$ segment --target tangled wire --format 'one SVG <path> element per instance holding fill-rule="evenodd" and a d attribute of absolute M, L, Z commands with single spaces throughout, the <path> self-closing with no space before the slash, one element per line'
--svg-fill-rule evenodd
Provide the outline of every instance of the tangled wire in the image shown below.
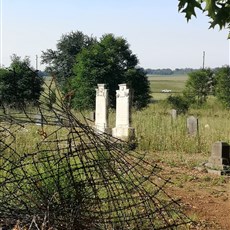
<path fill-rule="evenodd" d="M 148 163 L 144 155 L 130 150 L 127 144 L 107 134 L 96 132 L 90 125 L 88 120 L 84 117 L 78 118 L 74 115 L 68 105 L 68 100 L 64 97 L 50 84 L 40 100 L 36 110 L 30 112 L 23 105 L 19 112 L 9 112 L 2 104 L 0 118 L 0 226 L 20 226 L 24 229 L 103 229 L 108 230 L 117 229 L 174 229 L 179 226 L 188 224 L 192 221 L 181 211 L 178 203 L 165 192 L 165 187 L 169 181 L 159 176 L 159 167 L 154 162 Z"/>

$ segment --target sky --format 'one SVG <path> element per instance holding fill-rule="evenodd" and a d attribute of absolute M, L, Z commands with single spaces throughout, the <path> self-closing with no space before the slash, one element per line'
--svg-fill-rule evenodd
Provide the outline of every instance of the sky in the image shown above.
<path fill-rule="evenodd" d="M 63 34 L 67 34 L 73 31 L 80 31 L 89 36 L 93 36 L 99 39 L 103 34 L 112 33 L 116 36 L 120 36 L 127 40 L 133 53 L 139 58 L 139 67 L 155 69 L 162 68 L 200 68 L 203 64 L 203 52 L 205 52 L 205 67 L 218 67 L 230 64 L 230 41 L 227 40 L 228 30 L 209 29 L 209 18 L 197 10 L 197 18 L 193 17 L 188 23 L 183 14 L 178 12 L 178 0 L 166 0 L 162 1 L 152 0 L 44 0 L 1 0 L 1 48 L 0 52 L 1 54 L 2 66 L 8 67 L 11 62 L 10 57 L 15 54 L 23 58 L 29 55 L 32 66 L 36 67 L 36 54 L 38 57 L 38 69 L 43 70 L 45 66 L 40 64 L 42 51 L 49 49 L 56 50 L 56 44 Z"/>

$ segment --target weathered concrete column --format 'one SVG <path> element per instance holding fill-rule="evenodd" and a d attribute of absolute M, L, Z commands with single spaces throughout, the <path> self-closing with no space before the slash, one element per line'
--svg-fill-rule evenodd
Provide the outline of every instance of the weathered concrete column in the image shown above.
<path fill-rule="evenodd" d="M 112 135 L 117 138 L 127 141 L 132 141 L 135 137 L 135 129 L 131 127 L 130 126 L 130 122 L 131 118 L 130 113 L 131 109 L 130 100 L 130 91 L 127 87 L 126 84 L 119 84 L 119 90 L 116 91 L 116 127 L 112 129 Z"/>
<path fill-rule="evenodd" d="M 95 126 L 96 131 L 110 133 L 110 129 L 108 127 L 108 89 L 106 89 L 106 85 L 104 84 L 98 84 L 98 88 L 96 90 L 96 103 L 95 122 Z"/>

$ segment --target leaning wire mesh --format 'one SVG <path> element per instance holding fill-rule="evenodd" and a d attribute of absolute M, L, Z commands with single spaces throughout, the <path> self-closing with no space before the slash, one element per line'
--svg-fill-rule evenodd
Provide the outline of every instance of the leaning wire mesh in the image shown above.
<path fill-rule="evenodd" d="M 20 107 L 20 111 L 10 112 L 3 105 L 0 117 L 0 219 L 0 225 L 13 226 L 17 223 L 25 229 L 115 229 L 174 229 L 192 222 L 182 211 L 179 204 L 165 192 L 169 180 L 161 178 L 158 166 L 153 162 L 148 162 L 145 155 L 129 149 L 128 143 L 124 142 L 104 133 L 97 132 L 82 115 L 81 119 L 74 115 L 69 106 L 69 96 L 63 96 L 54 86 L 51 81 L 38 104 L 35 111 L 29 112 L 25 106 Z M 55 102 L 52 98 L 55 93 Z"/>

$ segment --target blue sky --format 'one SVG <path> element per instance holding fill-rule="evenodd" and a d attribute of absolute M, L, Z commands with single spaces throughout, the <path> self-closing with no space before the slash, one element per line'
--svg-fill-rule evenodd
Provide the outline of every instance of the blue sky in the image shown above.
<path fill-rule="evenodd" d="M 14 53 L 22 57 L 29 56 L 31 60 L 31 64 L 35 66 L 36 55 L 40 56 L 42 52 L 48 49 L 56 49 L 56 45 L 62 34 L 66 34 L 70 32 L 79 30 L 88 35 L 92 35 L 99 38 L 106 33 L 112 33 L 116 36 L 121 36 L 127 40 L 130 45 L 130 49 L 136 54 L 139 60 L 139 65 L 145 68 L 183 68 L 187 67 L 198 68 L 202 67 L 202 62 L 203 50 L 206 54 L 205 67 L 215 67 L 229 64 L 230 52 L 229 42 L 227 39 L 228 30 L 219 31 L 218 28 L 209 30 L 208 17 L 198 12 L 197 17 L 192 19 L 188 24 L 183 14 L 178 13 L 177 7 L 178 1 L 174 0 L 155 1 L 153 0 L 65 0 L 0 0 L 2 3 L 2 36 L 2 64 L 7 67 L 10 63 L 10 56 Z M 40 70 L 44 68 L 44 66 L 39 65 Z"/>

